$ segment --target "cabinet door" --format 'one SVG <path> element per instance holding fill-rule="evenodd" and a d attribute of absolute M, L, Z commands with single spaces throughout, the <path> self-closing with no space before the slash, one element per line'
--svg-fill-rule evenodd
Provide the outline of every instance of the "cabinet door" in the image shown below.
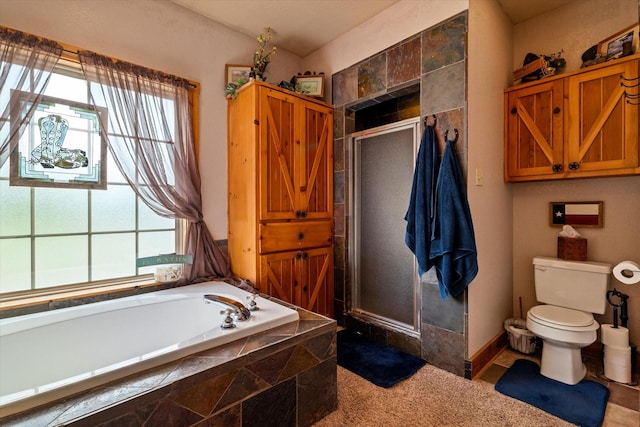
<path fill-rule="evenodd" d="M 317 219 L 326 218 L 332 218 L 333 200 L 332 176 L 333 172 L 332 114 L 330 109 L 313 103 L 300 101 L 300 116 L 301 141 L 298 162 L 296 166 L 298 199 L 297 206 L 300 217 Z"/>
<path fill-rule="evenodd" d="M 264 220 L 285 219 L 292 219 L 297 218 L 295 214 L 299 209 L 296 204 L 298 198 L 296 192 L 297 185 L 295 171 L 299 148 L 299 141 L 296 135 L 296 111 L 297 99 L 284 93 L 266 88 L 260 88 L 260 116 L 259 168 L 259 179 L 260 219 Z"/>
<path fill-rule="evenodd" d="M 299 252 L 299 261 L 300 265 L 298 283 L 298 291 L 296 305 L 329 317 L 333 317 L 333 252 L 331 248 L 320 248 Z"/>
<path fill-rule="evenodd" d="M 505 146 L 505 181 L 514 181 L 543 176 L 551 178 L 561 178 L 563 169 L 563 84 L 561 80 L 554 81 L 509 92 L 506 97 L 507 104 L 505 122 L 506 127 Z"/>
<path fill-rule="evenodd" d="M 332 144 L 332 114 L 330 108 L 301 100 L 288 94 L 261 87 L 260 96 L 260 209 L 262 220 L 295 219 L 327 219 L 332 217 L 333 199 L 332 175 L 333 171 Z"/>
<path fill-rule="evenodd" d="M 296 256 L 298 252 L 294 251 L 285 252 L 265 255 L 260 256 L 260 279 L 258 286 L 260 291 L 290 303 L 295 304 L 298 283 L 297 281 L 300 274 L 298 270 L 300 266 Z"/>
<path fill-rule="evenodd" d="M 260 256 L 261 278 L 259 286 L 260 291 L 314 312 L 331 317 L 333 316 L 333 252 L 331 247 L 321 248 L 303 251 L 292 251 Z"/>
<path fill-rule="evenodd" d="M 605 175 L 609 172 L 618 173 L 620 169 L 629 169 L 631 173 L 638 164 L 638 106 L 636 101 L 627 102 L 621 77 L 632 79 L 638 79 L 638 61 L 631 61 L 573 76 L 568 79 L 569 119 L 569 139 L 566 145 L 568 149 L 567 163 L 569 170 L 577 175 L 594 171 L 607 171 L 589 175 Z M 629 93 L 637 94 L 637 88 L 626 89 Z M 637 80 L 633 80 L 630 85 L 637 84 Z"/>

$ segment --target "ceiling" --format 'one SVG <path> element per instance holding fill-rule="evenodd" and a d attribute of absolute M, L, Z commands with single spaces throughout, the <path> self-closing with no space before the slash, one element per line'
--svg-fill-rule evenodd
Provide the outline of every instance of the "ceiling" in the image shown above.
<path fill-rule="evenodd" d="M 171 0 L 173 2 L 249 36 L 254 37 L 263 32 L 266 25 L 272 28 L 276 45 L 302 58 L 368 20 L 398 2 L 400 0 Z M 554 9 L 576 0 L 497 0 L 515 25 L 532 17 Z M 429 0 L 408 0 L 412 1 L 431 1 Z"/>

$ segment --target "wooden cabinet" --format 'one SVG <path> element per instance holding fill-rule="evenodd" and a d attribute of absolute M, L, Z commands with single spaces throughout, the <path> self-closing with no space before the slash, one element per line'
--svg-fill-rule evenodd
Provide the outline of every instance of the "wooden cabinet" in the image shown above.
<path fill-rule="evenodd" d="M 638 84 L 639 64 L 638 55 L 599 65 L 564 75 L 556 76 L 505 90 L 505 162 L 504 171 L 505 181 L 510 182 L 640 174 L 638 134 L 639 130 Z"/>
<path fill-rule="evenodd" d="M 331 105 L 261 82 L 252 82 L 239 90 L 237 98 L 228 102 L 228 201 L 229 235 L 228 244 L 231 267 L 234 274 L 252 281 L 260 291 L 324 315 L 333 316 L 333 111 Z"/>

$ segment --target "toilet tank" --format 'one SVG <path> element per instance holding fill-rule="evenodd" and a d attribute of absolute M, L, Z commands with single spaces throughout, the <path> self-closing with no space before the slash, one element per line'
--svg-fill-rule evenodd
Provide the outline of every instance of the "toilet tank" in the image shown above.
<path fill-rule="evenodd" d="M 593 313 L 604 314 L 606 306 L 606 296 L 612 265 L 605 263 L 586 261 L 569 261 L 561 259 L 548 257 L 535 257 L 533 261 L 536 298 L 539 302 Z"/>

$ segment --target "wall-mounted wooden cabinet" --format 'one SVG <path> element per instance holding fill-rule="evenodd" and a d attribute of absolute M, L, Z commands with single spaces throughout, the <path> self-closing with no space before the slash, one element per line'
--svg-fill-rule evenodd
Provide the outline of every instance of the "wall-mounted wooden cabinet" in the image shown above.
<path fill-rule="evenodd" d="M 228 247 L 232 271 L 236 275 L 253 281 L 260 291 L 307 309 L 329 316 L 333 315 L 333 112 L 331 105 L 261 82 L 252 82 L 239 90 L 237 98 L 228 102 L 228 179 L 229 183 L 228 204 L 229 232 Z"/>
<path fill-rule="evenodd" d="M 506 182 L 513 182 L 640 174 L 638 133 L 639 125 L 639 54 L 577 71 L 510 88 L 505 90 L 505 155 L 504 176 Z"/>

